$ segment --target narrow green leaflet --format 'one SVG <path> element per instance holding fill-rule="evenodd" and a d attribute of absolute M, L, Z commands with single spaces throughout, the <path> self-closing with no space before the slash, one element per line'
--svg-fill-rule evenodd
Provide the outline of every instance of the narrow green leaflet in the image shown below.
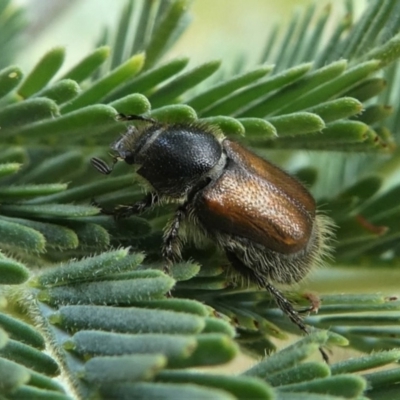
<path fill-rule="evenodd" d="M 58 71 L 62 65 L 64 60 L 65 54 L 65 49 L 62 47 L 56 47 L 45 54 L 39 62 L 31 72 L 25 79 L 22 83 L 18 90 L 18 94 L 24 98 L 27 98 L 33 95 L 44 87 Z"/>

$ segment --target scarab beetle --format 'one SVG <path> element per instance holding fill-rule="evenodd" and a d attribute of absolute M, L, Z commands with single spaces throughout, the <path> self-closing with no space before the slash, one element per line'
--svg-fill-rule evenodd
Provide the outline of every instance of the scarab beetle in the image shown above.
<path fill-rule="evenodd" d="M 178 204 L 174 217 L 165 230 L 162 254 L 168 264 L 181 257 L 180 225 L 184 223 L 191 229 L 211 239 L 224 251 L 230 264 L 240 275 L 266 289 L 275 299 L 278 305 L 301 330 L 308 332 L 304 323 L 291 304 L 273 284 L 294 284 L 306 276 L 312 266 L 320 263 L 322 256 L 328 252 L 328 244 L 331 229 L 329 219 L 317 212 L 314 198 L 300 182 L 276 166 L 258 156 L 241 145 L 224 137 L 217 127 L 201 122 L 168 124 L 140 116 L 127 116 L 120 114 L 120 119 L 141 121 L 137 126 L 129 126 L 127 132 L 111 146 L 117 158 L 138 167 L 136 172 L 147 182 L 150 189 L 146 198 L 138 203 L 117 208 L 114 213 L 119 218 L 139 213 L 161 201 L 172 201 Z M 93 158 L 92 163 L 101 173 L 108 174 L 112 170 L 101 159 Z"/>

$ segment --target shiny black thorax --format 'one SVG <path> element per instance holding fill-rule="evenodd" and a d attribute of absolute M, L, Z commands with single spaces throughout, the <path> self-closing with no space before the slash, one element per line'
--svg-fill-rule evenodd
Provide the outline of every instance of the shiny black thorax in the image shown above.
<path fill-rule="evenodd" d="M 139 165 L 137 173 L 147 181 L 159 195 L 178 199 L 186 196 L 192 187 L 196 186 L 197 182 L 203 178 L 220 160 L 222 152 L 221 144 L 216 139 L 212 132 L 197 124 L 189 125 L 171 125 L 152 124 L 139 135 L 134 131 L 129 133 L 113 145 L 113 149 L 117 151 L 127 163 Z"/>

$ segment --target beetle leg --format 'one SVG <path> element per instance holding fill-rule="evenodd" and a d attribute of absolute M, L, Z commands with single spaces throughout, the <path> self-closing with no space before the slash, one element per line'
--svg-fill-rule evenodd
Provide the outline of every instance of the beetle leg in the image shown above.
<path fill-rule="evenodd" d="M 293 307 L 289 300 L 284 296 L 282 292 L 281 292 L 268 282 L 263 282 L 263 287 L 265 287 L 269 293 L 273 296 L 278 306 L 300 330 L 309 335 L 309 330 L 302 319 L 297 312 Z"/>
<path fill-rule="evenodd" d="M 234 252 L 230 251 L 226 251 L 227 256 L 233 267 L 239 272 L 243 275 L 248 277 L 251 281 L 256 281 L 260 287 L 265 288 L 272 296 L 275 300 L 278 306 L 289 318 L 294 324 L 298 326 L 300 330 L 307 334 L 309 333 L 308 329 L 296 310 L 293 307 L 289 300 L 277 289 L 271 284 L 258 276 L 253 270 L 245 265 L 237 256 Z"/>
<path fill-rule="evenodd" d="M 154 206 L 159 200 L 158 195 L 150 192 L 146 195 L 144 199 L 130 205 L 121 205 L 117 207 L 114 211 L 114 219 L 122 219 L 130 217 L 132 215 L 137 215 L 142 213 L 148 209 Z"/>
<path fill-rule="evenodd" d="M 175 259 L 181 259 L 181 242 L 179 238 L 179 229 L 182 222 L 186 217 L 189 207 L 195 199 L 195 197 L 199 191 L 200 191 L 209 184 L 210 178 L 207 177 L 203 180 L 199 181 L 191 190 L 187 195 L 187 199 L 180 205 L 176 211 L 174 218 L 170 224 L 166 229 L 164 235 L 164 242 L 162 252 L 163 257 L 167 264 L 166 270 L 168 270 L 168 266 L 172 264 Z"/>
<path fill-rule="evenodd" d="M 284 294 L 267 281 L 261 279 L 237 257 L 235 253 L 231 251 L 226 250 L 227 258 L 231 263 L 234 268 L 244 275 L 253 280 L 256 280 L 259 286 L 266 289 L 272 296 L 278 306 L 298 328 L 306 334 L 309 334 L 310 332 L 308 328 L 293 306 L 290 302 L 284 295 Z M 325 362 L 329 364 L 329 358 L 325 351 L 320 347 L 319 350 Z"/>
<path fill-rule="evenodd" d="M 112 215 L 116 220 L 120 219 L 124 219 L 129 217 L 132 215 L 136 215 L 140 214 L 153 206 L 157 203 L 159 199 L 157 194 L 152 193 L 148 193 L 145 198 L 137 202 L 130 205 L 121 205 L 112 210 L 108 210 L 102 207 L 93 199 L 91 203 L 93 205 L 100 208 L 102 214 L 108 215 Z"/>
<path fill-rule="evenodd" d="M 198 182 L 187 195 L 187 199 L 176 210 L 174 218 L 164 232 L 164 241 L 162 251 L 162 255 L 165 261 L 164 271 L 168 272 L 170 267 L 176 259 L 181 259 L 181 252 L 182 244 L 179 235 L 179 229 L 182 222 L 187 216 L 189 207 L 195 200 L 196 195 L 210 183 L 210 178 L 206 177 L 206 178 Z"/>
<path fill-rule="evenodd" d="M 165 231 L 164 236 L 164 241 L 162 251 L 162 255 L 164 260 L 166 264 L 164 268 L 165 271 L 168 271 L 171 264 L 177 259 L 181 259 L 181 242 L 179 238 L 179 229 L 182 222 L 186 216 L 187 209 L 189 202 L 185 202 L 176 210 L 174 218 L 169 225 Z"/>
<path fill-rule="evenodd" d="M 264 286 L 270 294 L 274 297 L 276 302 L 278 306 L 289 318 L 293 323 L 299 327 L 304 333 L 309 334 L 309 330 L 302 319 L 300 317 L 297 311 L 295 311 L 292 305 L 288 299 L 277 289 L 268 282 L 264 282 Z M 324 361 L 329 365 L 329 358 L 327 354 L 323 348 L 319 346 L 319 351 Z"/>
<path fill-rule="evenodd" d="M 305 298 L 309 301 L 310 305 L 306 307 L 296 311 L 300 314 L 307 313 L 307 314 L 312 313 L 318 313 L 319 308 L 321 307 L 321 303 L 322 303 L 320 298 L 317 294 L 313 293 L 306 293 L 302 296 Z"/>
<path fill-rule="evenodd" d="M 100 209 L 101 214 L 108 215 L 114 215 L 114 210 L 110 210 L 103 208 L 93 197 L 90 202 L 90 206 L 91 205 Z"/>

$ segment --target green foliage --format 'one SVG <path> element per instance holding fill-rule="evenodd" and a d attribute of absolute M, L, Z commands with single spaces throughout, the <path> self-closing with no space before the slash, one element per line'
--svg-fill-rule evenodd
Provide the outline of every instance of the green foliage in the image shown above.
<path fill-rule="evenodd" d="M 318 314 L 304 316 L 313 333 L 276 353 L 276 339 L 283 340 L 298 331 L 263 290 L 233 287 L 222 258 L 210 242 L 201 249 L 186 247 L 183 260 L 165 274 L 159 252 L 163 228 L 174 210 L 169 204 L 126 220 L 115 220 L 101 213 L 93 199 L 106 208 L 138 200 L 143 196 L 136 176 L 127 165 L 117 164 L 111 177 L 100 176 L 90 165 L 89 158 L 108 154 L 108 146 L 127 126 L 116 118 L 117 114 L 145 114 L 167 122 L 189 122 L 197 119 L 217 125 L 223 133 L 271 157 L 294 162 L 301 150 L 324 150 L 306 154 L 313 160 L 291 171 L 307 183 L 337 225 L 336 264 L 383 266 L 399 267 L 399 186 L 392 177 L 398 171 L 399 153 L 394 149 L 399 138 L 400 115 L 397 72 L 400 53 L 400 2 L 372 0 L 359 19 L 353 23 L 352 2 L 346 2 L 347 14 L 335 20 L 329 7 L 321 10 L 315 5 L 294 15 L 288 27 L 272 30 L 259 63 L 233 75 L 234 62 L 208 61 L 187 70 L 188 58 L 162 60 L 190 22 L 189 0 L 141 1 L 128 0 L 121 15 L 115 35 L 103 34 L 98 47 L 62 76 L 59 72 L 64 60 L 64 48 L 50 49 L 28 74 L 13 64 L 17 37 L 23 26 L 23 12 L 7 0 L 0 3 L 0 48 L 2 53 L 0 81 L 0 393 L 7 398 L 111 398 L 316 399 L 387 399 L 399 390 L 400 372 L 395 365 L 376 371 L 371 370 L 400 360 L 400 302 L 396 296 L 369 294 L 321 294 Z M 193 368 L 222 365 L 235 358 L 239 350 L 264 359 L 237 376 L 198 372 Z M 317 351 L 322 348 L 334 354 L 340 345 L 371 354 L 326 365 Z M 307 306 L 313 295 L 299 291 L 288 295 L 299 307 Z"/>

